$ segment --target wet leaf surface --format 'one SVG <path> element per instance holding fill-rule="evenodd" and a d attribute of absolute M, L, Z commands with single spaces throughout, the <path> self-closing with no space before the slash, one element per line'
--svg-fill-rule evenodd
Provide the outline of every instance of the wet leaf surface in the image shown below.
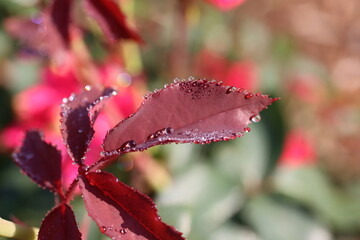
<path fill-rule="evenodd" d="M 41 225 L 38 237 L 38 240 L 69 240 L 67 239 L 76 240 L 81 240 L 81 234 L 77 226 L 74 214 L 71 208 L 67 204 L 63 204 L 50 211 L 44 219 Z"/>
<path fill-rule="evenodd" d="M 259 112 L 264 109 L 273 102 L 277 100 L 264 95 L 254 94 L 243 90 L 228 86 L 223 86 L 215 81 L 199 80 L 190 80 L 186 81 L 177 81 L 161 90 L 157 90 L 146 96 L 142 105 L 135 114 L 121 122 L 107 133 L 103 145 L 104 150 L 103 155 L 110 156 L 133 151 L 142 151 L 152 146 L 174 142 L 179 143 L 199 143 L 203 144 L 212 142 L 232 139 L 240 137 L 246 132 L 251 131 L 247 124 L 260 121 Z"/>
<path fill-rule="evenodd" d="M 80 163 L 82 160 L 86 152 L 94 134 L 93 125 L 102 107 L 107 99 L 117 93 L 111 88 L 102 89 L 96 88 L 91 88 L 90 86 L 86 86 L 84 91 L 77 95 L 74 94 L 63 100 L 61 115 L 61 130 L 64 141 L 68 149 L 68 152 L 75 162 Z"/>
<path fill-rule="evenodd" d="M 21 146 L 13 155 L 14 160 L 18 166 L 22 169 L 25 174 L 29 176 L 32 180 L 41 186 L 55 192 L 61 193 L 61 152 L 55 147 L 48 143 L 44 141 L 41 135 L 38 131 L 28 131 L 25 137 Z"/>
<path fill-rule="evenodd" d="M 91 172 L 81 177 L 79 183 L 88 213 L 92 217 L 99 227 L 100 231 L 113 239 L 148 239 L 155 240 L 166 239 L 170 240 L 175 239 L 184 239 L 178 231 L 162 222 L 157 213 L 156 205 L 150 198 L 136 190 L 124 184 L 111 174 L 103 172 Z"/>

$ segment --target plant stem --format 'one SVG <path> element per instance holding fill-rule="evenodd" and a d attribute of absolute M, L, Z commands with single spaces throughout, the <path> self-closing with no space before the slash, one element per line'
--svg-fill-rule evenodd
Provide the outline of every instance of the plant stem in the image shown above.
<path fill-rule="evenodd" d="M 36 240 L 37 238 L 38 233 L 39 229 L 37 228 L 33 228 L 17 224 L 13 222 L 0 218 L 0 236 L 17 239 L 22 240 Z"/>

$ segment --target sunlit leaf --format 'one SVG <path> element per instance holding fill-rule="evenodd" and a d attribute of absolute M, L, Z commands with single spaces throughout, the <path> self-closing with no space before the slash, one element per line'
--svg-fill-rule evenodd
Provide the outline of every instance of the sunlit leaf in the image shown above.
<path fill-rule="evenodd" d="M 99 227 L 100 231 L 113 239 L 143 239 L 160 240 L 184 239 L 178 231 L 162 222 L 157 213 L 156 206 L 150 198 L 136 190 L 124 184 L 111 174 L 103 172 L 91 172 L 80 177 L 80 186 L 88 213 L 92 217 Z"/>
<path fill-rule="evenodd" d="M 207 143 L 218 141 L 233 139 L 237 137 L 241 137 L 244 133 L 250 131 L 248 124 L 252 122 L 256 122 L 260 121 L 259 112 L 276 100 L 260 94 L 253 94 L 246 91 L 229 86 L 223 86 L 215 81 L 199 80 L 191 80 L 187 81 L 178 81 L 152 93 L 146 96 L 142 105 L 135 114 L 121 122 L 108 132 L 104 140 L 104 156 L 110 156 L 127 152 L 144 150 L 152 146 L 174 142 L 179 143 Z"/>

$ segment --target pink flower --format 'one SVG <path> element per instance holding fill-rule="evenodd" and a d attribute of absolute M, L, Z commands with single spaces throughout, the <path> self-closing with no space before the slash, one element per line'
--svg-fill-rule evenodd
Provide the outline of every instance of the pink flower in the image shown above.
<path fill-rule="evenodd" d="M 316 161 L 316 156 L 315 149 L 303 131 L 299 130 L 292 130 L 286 137 L 282 153 L 279 160 L 280 165 L 284 166 L 297 167 L 314 164 Z"/>
<path fill-rule="evenodd" d="M 215 79 L 218 81 L 223 81 L 227 85 L 233 86 L 239 88 L 243 88 L 250 91 L 256 91 L 258 87 L 259 83 L 257 73 L 257 69 L 255 63 L 249 60 L 245 60 L 232 62 L 228 60 L 222 56 L 204 49 L 197 57 L 194 66 L 194 71 L 198 77 L 205 77 L 209 79 Z"/>
<path fill-rule="evenodd" d="M 232 9 L 240 5 L 246 1 L 244 0 L 205 0 L 208 2 L 212 4 L 218 8 L 223 11 L 227 11 Z"/>
<path fill-rule="evenodd" d="M 31 129 L 42 129 L 46 141 L 56 146 L 62 153 L 62 181 L 65 188 L 69 185 L 76 176 L 77 172 L 77 167 L 72 164 L 72 160 L 69 156 L 65 147 L 59 129 L 60 121 L 60 105 L 63 98 L 69 97 L 71 93 L 79 92 L 82 85 L 77 77 L 76 62 L 70 54 L 62 65 L 51 66 L 44 68 L 41 72 L 41 79 L 38 84 L 19 93 L 15 97 L 15 113 L 17 118 L 15 123 L 2 131 L 0 135 L 3 145 L 6 149 L 11 150 L 20 145 L 24 136 L 24 132 Z M 102 66 L 94 67 L 94 72 L 98 75 L 101 80 L 101 85 L 117 87 L 118 93 L 107 106 L 111 112 L 111 116 L 101 113 L 94 124 L 95 134 L 87 153 L 85 162 L 90 165 L 100 158 L 101 145 L 107 131 L 117 122 L 126 117 L 131 113 L 135 112 L 141 101 L 141 94 L 137 87 L 142 86 L 142 82 L 137 82 L 127 73 L 123 69 L 120 63 L 112 61 Z"/>

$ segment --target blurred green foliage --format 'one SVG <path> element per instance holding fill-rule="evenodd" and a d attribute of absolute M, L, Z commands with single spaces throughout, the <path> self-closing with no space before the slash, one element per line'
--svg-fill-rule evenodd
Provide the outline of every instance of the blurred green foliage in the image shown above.
<path fill-rule="evenodd" d="M 239 139 L 203 146 L 186 144 L 161 146 L 147 151 L 155 160 L 170 173 L 171 181 L 165 188 L 158 191 L 143 183 L 143 189 L 155 199 L 160 214 L 165 222 L 176 227 L 190 240 L 257 240 L 298 240 L 353 240 L 360 239 L 360 189 L 358 160 L 360 143 L 357 138 L 352 138 L 356 131 L 342 132 L 336 127 L 342 124 L 337 118 L 331 123 L 327 114 L 338 116 L 337 109 L 350 109 L 350 122 L 359 130 L 359 122 L 351 116 L 359 116 L 359 89 L 354 87 L 352 92 L 347 92 L 337 83 L 333 73 L 335 64 L 324 57 L 327 49 L 313 43 L 318 39 L 314 36 L 304 40 L 285 19 L 290 3 L 271 1 L 264 3 L 259 0 L 251 0 L 228 12 L 223 12 L 203 1 L 192 1 L 184 17 L 180 10 L 180 1 L 159 1 L 135 0 L 135 7 L 130 18 L 135 21 L 138 31 L 145 41 L 145 45 L 139 47 L 143 69 L 141 74 L 145 76 L 149 89 L 159 88 L 176 77 L 185 78 L 199 73 L 197 60 L 202 51 L 207 51 L 220 57 L 227 66 L 239 61 L 252 61 L 257 69 L 258 90 L 282 99 L 263 113 L 261 122 L 251 125 L 251 132 Z M 47 211 L 53 207 L 54 202 L 52 194 L 39 188 L 21 173 L 10 159 L 11 150 L 0 142 L 0 216 L 7 219 L 14 217 L 32 226 L 39 226 Z M 0 131 L 5 129 L 16 120 L 14 101 L 16 95 L 39 81 L 41 69 L 48 64 L 48 59 L 21 56 L 22 42 L 12 37 L 1 24 L 0 29 Z M 293 166 L 290 159 L 280 160 L 285 148 L 286 136 L 294 129 L 299 129 L 310 137 L 310 146 L 316 154 L 310 163 L 303 158 Z M 18 0 L 14 1 L 0 1 L 0 21 L 4 22 L 8 17 L 25 16 L 30 17 L 39 10 L 36 0 Z M 101 64 L 111 52 L 101 34 L 89 27 L 84 34 L 84 40 L 94 61 Z M 89 220 L 81 200 L 78 196 L 72 203 L 80 226 L 89 226 L 89 240 L 104 239 L 93 222 Z M 110 169 L 129 185 L 137 185 L 133 179 L 142 174 L 126 171 L 122 159 Z M 331 11 L 326 8 L 319 10 L 315 0 L 307 6 L 313 11 Z M 343 57 L 347 52 L 338 46 L 338 56 L 331 55 L 332 59 Z M 292 146 L 295 155 L 304 151 L 304 145 Z M 205 66 L 211 64 L 212 59 L 207 59 L 199 64 Z M 303 5 L 293 0 L 294 8 Z M 226 81 L 225 73 L 219 72 L 225 78 L 216 80 Z M 359 75 L 350 76 L 359 80 Z"/>

